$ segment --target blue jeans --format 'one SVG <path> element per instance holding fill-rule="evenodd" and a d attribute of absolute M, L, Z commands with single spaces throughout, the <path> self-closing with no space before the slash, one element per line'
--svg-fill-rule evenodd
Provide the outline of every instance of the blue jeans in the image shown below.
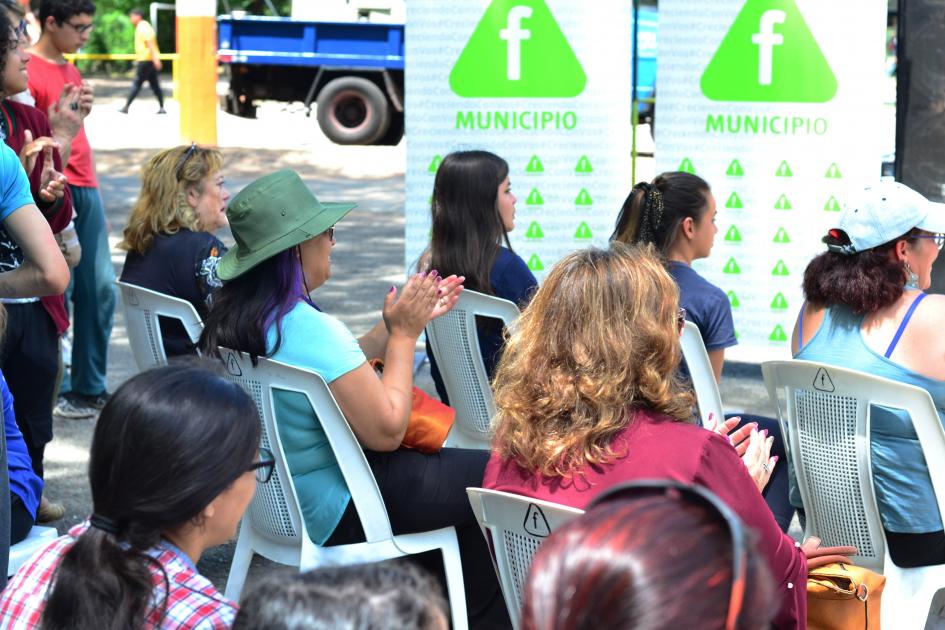
<path fill-rule="evenodd" d="M 106 373 L 108 345 L 113 323 L 116 300 L 115 276 L 109 248 L 103 203 L 97 188 L 70 186 L 73 204 L 77 214 L 75 221 L 78 238 L 82 248 L 81 262 L 74 269 L 71 283 L 67 292 L 67 302 L 72 301 L 72 332 L 73 336 L 71 372 L 64 372 L 60 393 L 72 392 L 89 396 L 96 396 L 106 391 Z"/>

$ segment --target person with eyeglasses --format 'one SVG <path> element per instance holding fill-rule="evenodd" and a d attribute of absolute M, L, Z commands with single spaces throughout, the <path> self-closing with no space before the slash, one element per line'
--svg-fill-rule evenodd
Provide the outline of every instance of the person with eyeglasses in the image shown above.
<path fill-rule="evenodd" d="M 945 296 L 924 293 L 931 285 L 931 270 L 945 239 L 945 204 L 931 202 L 909 187 L 891 180 L 883 180 L 858 192 L 845 206 L 835 227 L 823 238 L 828 250 L 814 258 L 804 271 L 803 288 L 806 301 L 797 318 L 791 345 L 795 358 L 843 366 L 924 388 L 929 392 L 945 426 L 945 337 L 941 335 L 945 312 Z M 934 491 L 918 438 L 907 411 L 873 406 L 870 415 L 872 472 L 879 512 L 886 535 L 887 548 L 894 563 L 906 567 L 945 564 L 945 533 Z M 792 474 L 791 501 L 801 508 L 800 494 Z"/>
<path fill-rule="evenodd" d="M 257 486 L 268 481 L 274 461 L 270 453 L 260 448 L 260 423 L 252 398 L 239 386 L 220 376 L 216 367 L 194 361 L 142 372 L 126 381 L 109 400 L 96 423 L 89 456 L 89 477 L 94 511 L 87 521 L 75 526 L 20 568 L 0 597 L 0 627 L 60 629 L 90 628 L 230 628 L 237 610 L 195 567 L 204 551 L 232 539 Z"/>
<path fill-rule="evenodd" d="M 230 196 L 222 173 L 223 157 L 218 150 L 191 144 L 161 151 L 152 156 L 142 169 L 142 186 L 118 247 L 128 252 L 120 276 L 122 281 L 186 300 L 193 305 L 202 319 L 206 319 L 213 294 L 223 285 L 216 272 L 219 261 L 228 249 L 213 233 L 227 224 L 226 207 Z M 196 351 L 180 321 L 162 319 L 160 325 L 167 357 L 192 354 Z"/>
<path fill-rule="evenodd" d="M 73 271 L 73 281 L 68 298 L 72 304 L 72 347 L 70 368 L 64 371 L 54 414 L 60 417 L 73 419 L 95 417 L 108 398 L 106 378 L 109 339 L 112 329 L 117 298 L 103 203 L 98 187 L 93 153 L 83 125 L 69 147 L 61 146 L 66 162 L 65 171 L 76 214 L 75 225 L 83 257 Z M 66 61 L 64 54 L 77 52 L 88 40 L 96 8 L 92 0 L 41 0 L 38 11 L 43 33 L 30 51 L 32 56 L 28 64 L 29 90 L 40 111 L 54 111 L 62 100 L 84 120 L 93 106 L 91 89 L 74 65 Z M 51 120 L 55 139 L 62 142 L 57 124 Z"/>

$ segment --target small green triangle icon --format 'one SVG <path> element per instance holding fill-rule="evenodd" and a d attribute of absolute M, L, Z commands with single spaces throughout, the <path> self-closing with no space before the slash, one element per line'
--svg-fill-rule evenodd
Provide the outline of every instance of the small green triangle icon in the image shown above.
<path fill-rule="evenodd" d="M 544 237 L 544 234 L 540 226 L 537 222 L 533 221 L 526 232 L 525 237 L 529 239 L 540 239 Z"/>
<path fill-rule="evenodd" d="M 439 155 L 435 155 L 428 167 L 428 172 L 432 173 L 436 173 L 443 158 Z"/>
<path fill-rule="evenodd" d="M 727 262 L 723 269 L 723 273 L 730 274 L 740 274 L 741 272 L 740 268 L 734 258 L 730 258 Z"/>
<path fill-rule="evenodd" d="M 837 79 L 807 25 L 794 0 L 747 0 L 700 78 L 700 87 L 706 97 L 714 101 L 823 103 L 831 100 L 837 92 Z"/>
<path fill-rule="evenodd" d="M 839 169 L 836 163 L 831 163 L 826 172 L 825 175 L 826 178 L 838 179 L 843 178 Z"/>
<path fill-rule="evenodd" d="M 788 210 L 792 209 L 792 206 L 785 194 L 782 194 L 778 199 L 774 207 L 781 210 Z"/>
<path fill-rule="evenodd" d="M 736 308 L 740 307 L 740 302 L 737 296 L 733 291 L 729 291 L 727 294 L 730 304 L 732 308 Z"/>
<path fill-rule="evenodd" d="M 486 10 L 451 71 L 449 78 L 450 87 L 459 97 L 476 98 L 512 98 L 516 97 L 569 98 L 581 94 L 586 86 L 587 77 L 578 59 L 544 0 L 493 0 Z"/>
<path fill-rule="evenodd" d="M 590 239 L 593 237 L 590 229 L 586 222 L 582 222 L 578 227 L 573 238 L 578 239 Z"/>
<path fill-rule="evenodd" d="M 787 342 L 787 336 L 784 330 L 780 325 L 776 325 L 769 337 L 769 341 L 780 342 Z"/>
<path fill-rule="evenodd" d="M 535 206 L 544 204 L 544 200 L 537 188 L 532 188 L 526 200 L 526 205 L 535 205 Z"/>
<path fill-rule="evenodd" d="M 695 168 L 691 160 L 686 156 L 681 162 L 677 170 L 679 171 L 686 172 L 691 174 L 695 174 L 696 172 Z"/>
<path fill-rule="evenodd" d="M 735 177 L 739 177 L 744 175 L 744 171 L 740 163 L 737 159 L 733 159 L 726 171 L 726 175 Z"/>
<path fill-rule="evenodd" d="M 841 209 L 840 205 L 836 199 L 832 194 L 825 204 L 824 209 L 826 211 L 835 212 L 839 212 Z"/>
<path fill-rule="evenodd" d="M 742 238 L 740 233 L 736 226 L 732 225 L 728 230 L 725 235 L 724 240 L 731 242 L 741 242 Z"/>
<path fill-rule="evenodd" d="M 790 239 L 785 229 L 782 227 L 778 229 L 778 230 L 774 237 L 773 242 L 783 244 L 790 243 Z"/>
<path fill-rule="evenodd" d="M 782 293 L 778 292 L 772 301 L 770 305 L 772 309 L 784 310 L 788 308 L 788 304 L 786 299 Z"/>
<path fill-rule="evenodd" d="M 782 161 L 779 166 L 776 172 L 776 176 L 781 177 L 792 177 L 793 173 L 790 167 L 786 161 Z"/>
<path fill-rule="evenodd" d="M 593 204 L 593 201 L 586 189 L 582 188 L 579 193 L 575 199 L 575 204 L 582 206 L 589 206 Z"/>
<path fill-rule="evenodd" d="M 589 173 L 593 172 L 593 168 L 589 160 L 585 154 L 579 158 L 575 168 L 575 172 L 580 173 Z"/>
<path fill-rule="evenodd" d="M 736 192 L 732 192 L 730 196 L 725 203 L 725 207 L 730 208 L 743 208 L 743 204 L 739 196 Z"/>
<path fill-rule="evenodd" d="M 545 267 L 541 260 L 537 254 L 533 254 L 529 259 L 527 263 L 528 268 L 533 271 L 543 271 Z"/>
<path fill-rule="evenodd" d="M 778 261 L 772 271 L 772 276 L 786 276 L 790 274 L 783 260 L 778 260 Z"/>
<path fill-rule="evenodd" d="M 527 173 L 543 173 L 544 169 L 543 165 L 541 161 L 537 155 L 533 155 L 530 159 L 527 165 L 526 170 Z"/>

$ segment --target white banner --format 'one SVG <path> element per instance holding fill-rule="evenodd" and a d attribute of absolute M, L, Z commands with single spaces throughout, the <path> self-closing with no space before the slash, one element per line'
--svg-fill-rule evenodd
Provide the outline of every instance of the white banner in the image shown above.
<path fill-rule="evenodd" d="M 513 247 L 540 280 L 561 255 L 589 244 L 606 245 L 622 201 L 630 188 L 630 99 L 631 3 L 621 0 L 596 0 L 591 4 L 563 0 L 411 0 L 407 3 L 406 62 L 407 164 L 405 261 L 411 268 L 429 242 L 430 204 L 435 172 L 443 156 L 454 150 L 486 149 L 508 160 L 512 187 L 517 199 L 516 228 L 510 235 Z"/>
<path fill-rule="evenodd" d="M 785 356 L 794 322 L 802 301 L 801 280 L 808 261 L 823 249 L 820 239 L 829 227 L 835 227 L 841 205 L 852 191 L 880 177 L 883 139 L 877 128 L 882 117 L 886 2 L 791 0 L 660 0 L 656 138 L 657 172 L 680 170 L 692 171 L 709 181 L 718 205 L 718 233 L 711 257 L 693 264 L 699 273 L 728 293 L 740 344 L 726 355 L 750 362 Z"/>

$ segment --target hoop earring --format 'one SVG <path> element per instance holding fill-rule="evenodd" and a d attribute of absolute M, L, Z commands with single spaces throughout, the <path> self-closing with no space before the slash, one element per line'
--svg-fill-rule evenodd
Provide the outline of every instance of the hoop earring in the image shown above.
<path fill-rule="evenodd" d="M 904 261 L 904 267 L 907 273 L 907 279 L 904 286 L 904 289 L 909 290 L 919 290 L 919 276 L 911 268 L 908 262 Z"/>

